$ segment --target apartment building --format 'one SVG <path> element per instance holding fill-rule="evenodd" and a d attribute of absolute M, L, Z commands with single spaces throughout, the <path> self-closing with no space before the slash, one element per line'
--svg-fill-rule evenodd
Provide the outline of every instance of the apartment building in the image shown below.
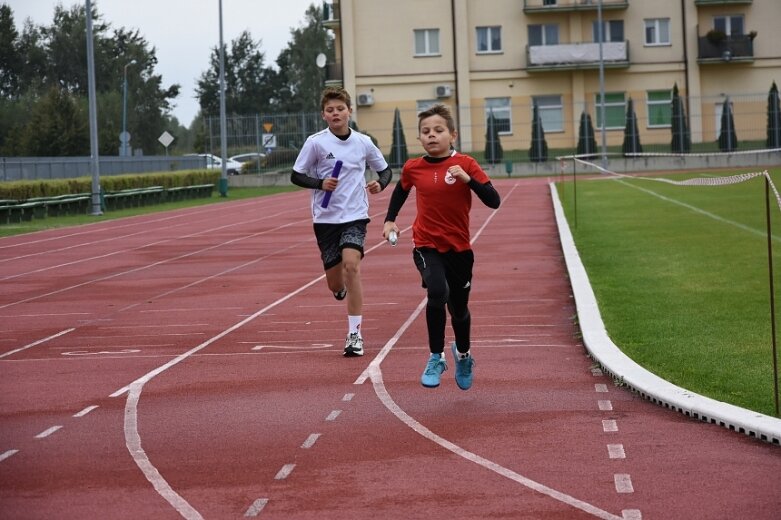
<path fill-rule="evenodd" d="M 604 116 L 608 146 L 622 143 L 627 101 L 632 98 L 643 144 L 670 143 L 672 89 L 675 84 L 684 98 L 693 143 L 717 140 L 724 100 L 730 96 L 738 135 L 745 140 L 764 140 L 767 92 L 774 81 L 781 86 L 781 49 L 774 35 L 781 22 L 781 0 L 394 0 L 330 0 L 324 7 L 325 24 L 335 33 L 337 63 L 329 65 L 328 83 L 344 85 L 356 100 L 355 118 L 361 128 L 377 138 L 383 150 L 389 151 L 394 109 L 400 109 L 410 151 L 416 151 L 416 114 L 437 101 L 449 105 L 457 116 L 462 151 L 482 150 L 488 113 L 495 113 L 504 149 L 529 149 L 533 103 L 537 105 L 550 148 L 575 147 L 580 117 L 585 110 L 592 118 L 599 133 Z"/>

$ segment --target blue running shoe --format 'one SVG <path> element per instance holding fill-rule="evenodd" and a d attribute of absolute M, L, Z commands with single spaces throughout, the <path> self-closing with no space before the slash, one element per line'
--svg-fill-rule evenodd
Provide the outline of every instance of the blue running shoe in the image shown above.
<path fill-rule="evenodd" d="M 424 387 L 431 388 L 439 387 L 442 373 L 447 370 L 447 365 L 444 356 L 432 353 L 427 363 L 426 368 L 421 377 L 421 383 Z"/>
<path fill-rule="evenodd" d="M 460 360 L 455 341 L 451 347 L 455 362 L 455 379 L 458 387 L 463 390 L 467 390 L 472 386 L 473 376 L 473 369 L 475 362 L 471 355 L 470 355 Z"/>

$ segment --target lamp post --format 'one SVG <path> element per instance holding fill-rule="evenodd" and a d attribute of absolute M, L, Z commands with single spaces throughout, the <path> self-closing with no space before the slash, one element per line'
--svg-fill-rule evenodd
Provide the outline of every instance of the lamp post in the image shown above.
<path fill-rule="evenodd" d="M 123 95 L 123 104 L 122 127 L 122 132 L 120 136 L 121 146 L 121 156 L 127 156 L 129 139 L 129 136 L 126 131 L 127 109 L 127 70 L 129 66 L 137 63 L 135 59 L 133 59 L 124 66 Z"/>

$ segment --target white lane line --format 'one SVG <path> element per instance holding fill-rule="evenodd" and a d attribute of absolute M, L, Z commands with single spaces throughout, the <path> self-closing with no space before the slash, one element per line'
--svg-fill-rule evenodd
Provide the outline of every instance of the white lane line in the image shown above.
<path fill-rule="evenodd" d="M 304 442 L 301 446 L 301 448 L 308 449 L 314 446 L 314 445 L 321 435 L 320 433 L 314 433 L 309 435 L 309 436 Z"/>
<path fill-rule="evenodd" d="M 51 435 L 62 428 L 64 426 L 60 425 L 56 425 L 51 427 L 35 436 L 36 439 L 42 439 L 47 437 Z"/>
<path fill-rule="evenodd" d="M 283 480 L 287 478 L 292 472 L 295 467 L 295 464 L 285 464 L 278 472 L 274 478 L 276 480 Z"/>
<path fill-rule="evenodd" d="M 265 498 L 261 498 L 254 501 L 253 503 L 244 514 L 245 517 L 256 517 L 263 509 L 267 504 L 269 500 Z"/>
<path fill-rule="evenodd" d="M 633 493 L 634 491 L 631 479 L 629 474 L 615 474 L 614 479 L 616 491 L 619 493 Z"/>
<path fill-rule="evenodd" d="M 598 393 L 608 393 L 608 388 L 606 384 L 595 384 L 595 391 Z"/>
<path fill-rule="evenodd" d="M 610 459 L 625 459 L 626 457 L 624 448 L 622 444 L 607 444 L 607 448 Z"/>
<path fill-rule="evenodd" d="M 0 359 L 11 355 L 25 350 L 46 342 L 53 339 L 71 332 L 76 328 L 70 328 L 50 336 L 34 342 L 23 347 L 1 354 L 0 355 Z"/>
<path fill-rule="evenodd" d="M 603 374 L 602 370 L 598 368 L 596 368 L 591 370 L 592 375 L 596 377 L 602 376 Z"/>
<path fill-rule="evenodd" d="M 599 410 L 604 411 L 610 411 L 614 408 L 612 408 L 612 404 L 610 400 L 599 400 L 598 403 Z"/>
<path fill-rule="evenodd" d="M 603 431 L 606 432 L 616 432 L 618 431 L 618 427 L 617 422 L 616 420 L 604 420 L 602 421 Z"/>
<path fill-rule="evenodd" d="M 5 453 L 0 454 L 0 462 L 7 459 L 15 454 L 19 452 L 20 451 L 16 449 L 12 449 L 4 452 Z"/>
<path fill-rule="evenodd" d="M 520 484 L 528 488 L 550 497 L 560 502 L 593 515 L 598 518 L 606 520 L 621 520 L 621 518 L 586 502 L 539 483 L 465 449 L 439 436 L 410 416 L 393 401 L 385 388 L 380 367 L 373 363 L 370 367 L 371 373 L 370 377 L 376 394 L 387 409 L 411 429 L 440 446 L 461 457 Z"/>
<path fill-rule="evenodd" d="M 182 516 L 188 520 L 203 520 L 202 516 L 187 501 L 174 491 L 151 462 L 142 447 L 137 422 L 137 409 L 143 382 L 137 382 L 132 384 L 129 390 L 125 408 L 124 431 L 127 448 L 133 459 L 144 475 L 160 496 L 164 498 Z"/>
<path fill-rule="evenodd" d="M 634 509 L 628 509 L 626 510 L 622 510 L 622 516 L 624 520 L 642 520 L 642 514 L 640 510 Z"/>
<path fill-rule="evenodd" d="M 353 398 L 355 394 L 353 393 L 347 393 L 343 396 L 342 401 L 351 401 Z"/>
<path fill-rule="evenodd" d="M 98 408 L 98 406 L 96 405 L 92 405 L 85 408 L 79 412 L 73 415 L 74 418 L 78 418 L 82 417 L 86 415 L 92 411 Z"/>
<path fill-rule="evenodd" d="M 334 410 L 326 417 L 325 421 L 333 421 L 341 414 L 341 410 Z"/>

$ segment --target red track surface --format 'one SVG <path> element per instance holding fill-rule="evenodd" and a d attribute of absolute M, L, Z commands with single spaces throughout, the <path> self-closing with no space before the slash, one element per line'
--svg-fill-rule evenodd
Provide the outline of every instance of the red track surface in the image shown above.
<path fill-rule="evenodd" d="M 424 316 L 418 314 L 424 297 L 410 254 L 409 231 L 394 249 L 381 242 L 380 230 L 389 191 L 371 199 L 375 213 L 362 266 L 365 294 L 364 327 L 367 355 L 346 360 L 340 355 L 346 330 L 345 308 L 326 289 L 311 228 L 306 191 L 247 201 L 239 201 L 0 240 L 0 418 L 0 517 L 5 518 L 127 518 L 402 519 L 502 518 L 525 519 L 632 518 L 656 519 L 779 518 L 781 507 L 781 452 L 778 448 L 657 407 L 620 388 L 592 368 L 573 326 L 574 308 L 558 241 L 546 180 L 497 180 L 504 204 L 496 213 L 476 203 L 472 220 L 477 262 L 471 301 L 476 377 L 472 391 L 458 391 L 449 369 L 439 389 L 424 389 L 418 381 L 427 357 Z M 413 210 L 410 200 L 398 223 L 409 226 Z"/>

